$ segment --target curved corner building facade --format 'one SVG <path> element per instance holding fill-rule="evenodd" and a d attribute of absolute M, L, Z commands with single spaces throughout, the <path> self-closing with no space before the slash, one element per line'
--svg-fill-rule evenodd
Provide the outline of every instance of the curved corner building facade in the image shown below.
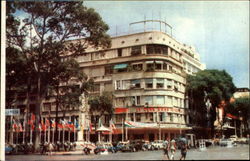
<path fill-rule="evenodd" d="M 186 75 L 194 73 L 205 68 L 200 62 L 199 56 L 192 47 L 182 44 L 166 33 L 161 31 L 145 31 L 143 32 L 130 34 L 116 37 L 112 37 L 112 47 L 106 50 L 98 50 L 91 48 L 87 49 L 85 55 L 80 55 L 77 60 L 85 73 L 90 77 L 94 79 L 95 87 L 92 94 L 99 94 L 105 91 L 109 91 L 113 93 L 114 98 L 113 100 L 114 114 L 112 119 L 116 126 L 117 130 L 113 136 L 113 140 L 127 140 L 142 139 L 151 141 L 175 137 L 182 133 L 184 133 L 191 128 L 188 115 L 189 111 L 187 100 L 185 95 L 186 79 Z M 141 123 L 146 126 L 136 126 L 124 127 L 124 122 Z M 109 120 L 104 116 L 101 122 L 108 127 Z M 107 136 L 102 139 L 108 140 L 108 134 Z"/>

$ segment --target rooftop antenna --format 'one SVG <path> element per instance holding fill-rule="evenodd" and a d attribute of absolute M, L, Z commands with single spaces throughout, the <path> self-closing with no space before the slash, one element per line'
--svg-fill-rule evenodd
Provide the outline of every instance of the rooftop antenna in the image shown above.
<path fill-rule="evenodd" d="M 146 15 L 144 15 L 144 33 L 146 30 Z"/>
<path fill-rule="evenodd" d="M 161 30 L 161 11 L 159 12 L 160 20 L 160 32 Z"/>

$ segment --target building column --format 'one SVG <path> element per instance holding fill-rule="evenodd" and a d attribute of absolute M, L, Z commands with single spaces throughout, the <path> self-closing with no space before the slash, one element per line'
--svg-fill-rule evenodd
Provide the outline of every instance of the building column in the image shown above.
<path fill-rule="evenodd" d="M 86 119 L 86 118 L 84 113 L 80 113 L 79 118 L 79 126 L 81 127 L 79 131 L 77 131 L 77 141 L 84 141 L 84 139 L 83 135 L 84 135 L 82 127 L 85 127 L 87 125 L 85 121 Z"/>

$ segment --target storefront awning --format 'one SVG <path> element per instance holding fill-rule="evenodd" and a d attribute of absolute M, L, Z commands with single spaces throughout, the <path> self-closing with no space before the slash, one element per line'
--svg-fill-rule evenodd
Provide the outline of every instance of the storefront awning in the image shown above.
<path fill-rule="evenodd" d="M 114 69 L 122 69 L 127 68 L 128 64 L 116 64 L 114 67 Z"/>

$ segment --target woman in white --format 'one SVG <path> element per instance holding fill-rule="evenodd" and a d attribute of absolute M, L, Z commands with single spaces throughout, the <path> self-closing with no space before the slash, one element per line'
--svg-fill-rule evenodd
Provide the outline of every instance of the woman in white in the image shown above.
<path fill-rule="evenodd" d="M 176 151 L 176 143 L 174 139 L 173 138 L 170 142 L 170 151 L 171 155 L 170 156 L 170 160 L 174 160 L 174 155 Z"/>

